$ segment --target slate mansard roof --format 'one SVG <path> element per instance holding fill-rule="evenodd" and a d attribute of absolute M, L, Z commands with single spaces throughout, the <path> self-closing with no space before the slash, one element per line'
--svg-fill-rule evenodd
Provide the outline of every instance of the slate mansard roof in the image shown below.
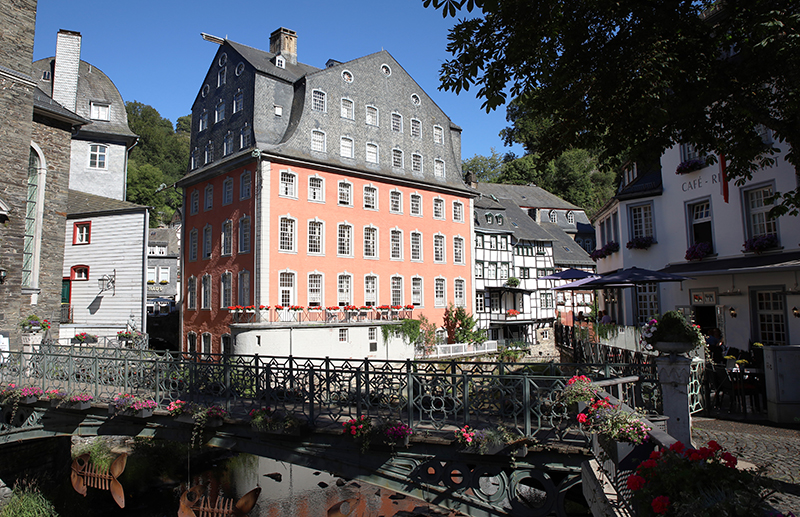
<path fill-rule="evenodd" d="M 129 202 L 86 193 L 70 189 L 68 192 L 67 213 L 67 219 L 72 219 L 96 216 L 117 214 L 146 211 L 148 207 Z"/>
<path fill-rule="evenodd" d="M 471 194 L 462 180 L 460 130 L 387 51 L 382 51 L 346 62 L 330 60 L 326 68 L 318 68 L 301 63 L 293 64 L 287 58 L 284 69 L 275 65 L 276 54 L 257 49 L 223 39 L 193 105 L 192 152 L 203 155 L 205 145 L 213 144 L 214 159 L 189 171 L 181 183 L 189 184 L 215 170 L 228 167 L 247 158 L 255 147 L 268 156 L 343 169 L 356 174 L 383 177 L 391 181 L 421 183 Z M 253 140 L 250 148 L 241 148 L 239 142 L 240 130 L 246 123 L 253 129 Z M 314 131 L 325 133 L 325 152 L 312 151 L 311 138 Z M 353 158 L 340 156 L 340 138 L 352 139 Z M 224 136 L 230 133 L 235 137 L 234 153 L 222 157 Z M 379 163 L 367 163 L 366 145 L 378 144 Z M 313 109 L 314 92 L 324 93 L 326 106 L 322 111 Z M 378 109 L 378 125 L 366 124 L 367 106 Z M 243 110 L 232 113 L 233 97 L 240 91 L 243 95 Z M 392 158 L 393 149 L 403 152 L 403 167 L 393 167 Z M 225 121 L 214 123 L 216 107 L 225 102 Z M 412 171 L 412 158 L 415 154 L 422 157 L 422 173 Z M 392 131 L 392 114 L 402 116 L 402 131 Z M 342 100 L 352 103 L 352 117 L 342 116 Z M 438 177 L 433 173 L 436 160 L 444 164 L 444 177 Z M 208 115 L 208 127 L 201 131 L 198 122 L 204 112 Z M 420 136 L 411 136 L 412 118 L 421 128 Z M 442 143 L 434 143 L 434 126 L 441 129 Z M 225 85 L 220 85 L 219 74 L 225 68 Z"/>
<path fill-rule="evenodd" d="M 82 133 L 91 134 L 113 135 L 119 137 L 123 140 L 132 142 L 138 138 L 129 128 L 123 99 L 117 88 L 108 76 L 99 69 L 81 59 L 79 66 L 79 70 L 75 113 L 85 119 L 90 120 L 91 124 L 82 127 L 77 136 L 80 137 Z M 52 97 L 54 66 L 55 68 L 55 56 L 34 61 L 33 66 L 33 74 L 39 88 L 48 95 Z M 106 121 L 90 119 L 90 102 L 106 103 L 111 107 L 110 120 Z M 44 79 L 44 72 L 49 72 L 50 79 Z"/>

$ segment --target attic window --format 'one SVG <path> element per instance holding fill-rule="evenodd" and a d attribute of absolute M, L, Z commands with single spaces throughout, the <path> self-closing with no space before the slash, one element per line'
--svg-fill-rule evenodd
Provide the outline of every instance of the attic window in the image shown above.
<path fill-rule="evenodd" d="M 227 62 L 227 55 L 226 53 L 222 53 L 219 58 L 219 59 L 218 63 L 220 67 L 225 66 L 225 65 Z"/>
<path fill-rule="evenodd" d="M 243 62 L 241 62 L 236 66 L 235 71 L 235 75 L 239 77 L 244 70 L 245 66 Z"/>
<path fill-rule="evenodd" d="M 493 222 L 493 216 L 491 213 L 487 213 L 485 217 L 486 219 L 487 224 L 492 224 Z"/>
<path fill-rule="evenodd" d="M 389 66 L 385 64 L 382 64 L 381 66 L 381 70 L 384 75 L 387 76 L 387 77 L 391 75 L 391 70 Z"/>
<path fill-rule="evenodd" d="M 42 80 L 45 81 L 50 81 L 51 77 L 51 72 L 47 70 L 46 70 L 42 72 Z"/>
<path fill-rule="evenodd" d="M 106 121 L 110 120 L 110 105 L 106 103 L 102 103 L 90 102 L 90 118 L 94 120 L 99 120 Z"/>
<path fill-rule="evenodd" d="M 412 94 L 411 99 L 413 104 L 417 106 L 419 106 L 421 102 L 420 99 L 420 97 L 416 94 Z"/>
<path fill-rule="evenodd" d="M 503 217 L 502 215 L 497 215 L 496 218 L 497 225 L 502 226 L 504 222 Z"/>
<path fill-rule="evenodd" d="M 277 56 L 276 55 L 275 64 L 278 68 L 285 69 L 285 60 L 281 55 Z"/>
<path fill-rule="evenodd" d="M 351 72 L 346 70 L 342 72 L 342 79 L 347 83 L 352 83 L 353 81 L 353 76 Z"/>
<path fill-rule="evenodd" d="M 567 220 L 568 224 L 574 224 L 575 222 L 574 214 L 572 211 L 568 211 L 567 214 Z"/>
<path fill-rule="evenodd" d="M 280 117 L 282 116 L 282 106 L 278 105 L 274 105 L 274 112 L 275 116 Z"/>
<path fill-rule="evenodd" d="M 205 84 L 202 88 L 201 92 L 201 96 L 205 98 L 208 94 L 210 90 L 210 86 L 207 84 Z"/>

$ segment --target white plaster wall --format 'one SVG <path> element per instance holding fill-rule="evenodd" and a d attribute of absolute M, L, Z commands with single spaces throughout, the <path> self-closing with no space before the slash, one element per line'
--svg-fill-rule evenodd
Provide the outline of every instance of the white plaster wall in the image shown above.
<path fill-rule="evenodd" d="M 126 155 L 127 151 L 124 145 L 105 142 L 73 139 L 71 143 L 71 159 L 69 188 L 78 191 L 124 201 L 126 180 Z M 90 145 L 95 144 L 107 145 L 106 169 L 89 168 L 89 155 Z"/>

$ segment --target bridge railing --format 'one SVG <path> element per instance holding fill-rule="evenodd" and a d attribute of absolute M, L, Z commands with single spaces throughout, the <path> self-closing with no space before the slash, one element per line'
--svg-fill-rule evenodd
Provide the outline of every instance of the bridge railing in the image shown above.
<path fill-rule="evenodd" d="M 567 417 L 567 409 L 560 399 L 560 392 L 573 374 L 586 374 L 597 380 L 634 374 L 642 377 L 644 385 L 656 374 L 649 365 L 613 364 L 513 364 L 493 362 L 359 360 L 323 358 L 272 357 L 253 355 L 211 355 L 161 352 L 133 349 L 94 349 L 60 346 L 51 343 L 35 352 L 7 352 L 0 364 L 0 383 L 62 390 L 69 393 L 85 391 L 93 395 L 95 402 L 110 402 L 117 393 L 123 392 L 154 399 L 162 409 L 177 399 L 224 406 L 232 415 L 244 418 L 251 409 L 268 406 L 306 421 L 313 426 L 341 425 L 343 421 L 365 415 L 389 422 L 403 421 L 413 428 L 453 429 L 467 424 L 476 428 L 505 426 L 527 436 L 585 442 L 586 436 L 572 434 L 574 427 Z"/>

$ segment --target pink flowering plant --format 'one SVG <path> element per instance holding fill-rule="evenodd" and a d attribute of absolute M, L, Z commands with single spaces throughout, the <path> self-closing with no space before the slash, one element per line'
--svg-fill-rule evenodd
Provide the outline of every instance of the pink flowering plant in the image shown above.
<path fill-rule="evenodd" d="M 413 433 L 412 429 L 407 425 L 403 423 L 398 423 L 387 428 L 385 432 L 386 436 L 390 442 L 395 443 L 403 441 L 407 437 L 412 435 Z"/>
<path fill-rule="evenodd" d="M 124 412 L 130 410 L 136 412 L 143 410 L 152 410 L 157 408 L 157 403 L 152 399 L 148 399 L 137 397 L 131 394 L 125 393 L 118 393 L 113 399 L 112 403 L 116 412 Z"/>
<path fill-rule="evenodd" d="M 635 472 L 627 479 L 627 487 L 631 490 L 638 509 L 638 516 L 673 516 L 677 517 L 716 516 L 750 516 L 767 515 L 769 508 L 768 500 L 775 492 L 760 470 L 737 470 L 737 458 L 724 450 L 716 441 L 709 441 L 707 446 L 696 449 L 686 447 L 680 442 L 676 442 L 669 447 L 651 453 L 650 458 L 640 463 Z"/>
<path fill-rule="evenodd" d="M 24 387 L 20 389 L 20 397 L 23 398 L 34 397 L 38 398 L 43 396 L 44 392 L 41 388 L 37 387 Z"/>
<path fill-rule="evenodd" d="M 589 430 L 599 434 L 610 440 L 640 444 L 647 441 L 651 428 L 645 424 L 638 414 L 627 410 L 620 405 L 613 405 L 607 397 L 603 399 L 597 399 L 588 407 L 586 412 L 578 413 L 577 420 Z"/>
<path fill-rule="evenodd" d="M 343 423 L 343 433 L 345 434 L 361 440 L 361 452 L 366 452 L 369 446 L 370 440 L 370 436 L 372 429 L 372 422 L 370 417 L 363 415 L 356 419 L 351 419 Z"/>
<path fill-rule="evenodd" d="M 588 377 L 584 375 L 575 375 L 567 381 L 567 384 L 561 393 L 561 398 L 565 404 L 569 405 L 578 402 L 591 402 L 596 397 L 596 391 L 592 385 L 592 380 Z"/>
<path fill-rule="evenodd" d="M 75 394 L 68 397 L 68 401 L 71 403 L 82 403 L 89 402 L 93 401 L 93 396 L 90 394 L 85 392 L 81 392 Z"/>
<path fill-rule="evenodd" d="M 467 447 L 472 446 L 476 439 L 476 431 L 468 425 L 464 425 L 463 427 L 459 429 L 454 432 L 456 441 L 461 445 Z"/>
<path fill-rule="evenodd" d="M 48 389 L 50 390 L 45 390 L 43 396 L 40 398 L 48 400 L 56 400 L 56 401 L 65 399 L 67 397 L 67 393 L 58 389 Z"/>
<path fill-rule="evenodd" d="M 185 413 L 191 413 L 191 403 L 178 399 L 173 401 L 168 404 L 167 409 L 168 413 L 172 416 L 178 416 Z"/>

